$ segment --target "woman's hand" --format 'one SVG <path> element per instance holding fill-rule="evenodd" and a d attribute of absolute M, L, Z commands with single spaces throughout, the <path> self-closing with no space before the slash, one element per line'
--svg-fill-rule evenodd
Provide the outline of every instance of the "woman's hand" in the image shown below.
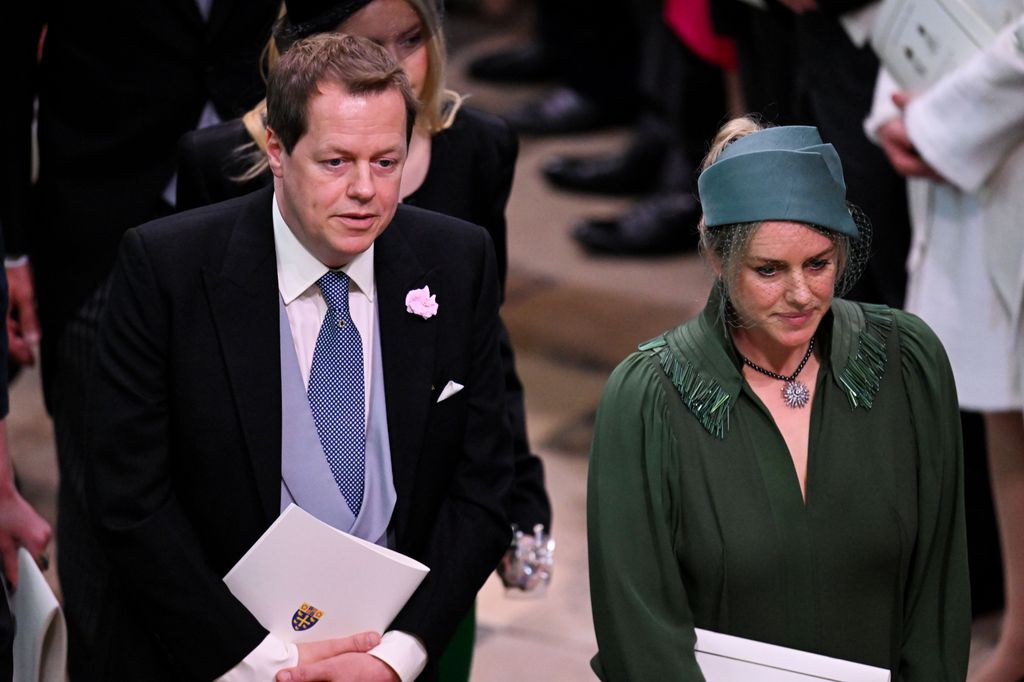
<path fill-rule="evenodd" d="M 921 177 L 943 182 L 941 175 L 924 160 L 917 151 L 907 132 L 903 113 L 909 100 L 909 95 L 904 92 L 895 92 L 893 96 L 893 101 L 901 111 L 900 116 L 891 119 L 880 127 L 878 134 L 881 144 L 892 166 L 902 175 L 909 177 Z"/>
<path fill-rule="evenodd" d="M 6 453 L 7 447 L 5 423 L 0 420 L 0 447 L 3 451 L 0 455 L 0 464 L 4 469 L 0 477 L 0 556 L 2 554 L 3 572 L 12 588 L 16 588 L 18 580 L 18 548 L 24 546 L 45 571 L 48 567 L 48 559 L 46 549 L 52 534 L 50 526 L 22 497 L 15 488 Z"/>

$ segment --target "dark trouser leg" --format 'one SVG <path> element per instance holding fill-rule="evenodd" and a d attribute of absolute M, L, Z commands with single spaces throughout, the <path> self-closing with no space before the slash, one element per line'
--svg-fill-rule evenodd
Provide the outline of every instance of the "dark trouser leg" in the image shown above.
<path fill-rule="evenodd" d="M 978 413 L 961 411 L 964 455 L 964 490 L 972 612 L 975 617 L 1001 610 L 1004 602 L 1003 573 L 996 518 L 992 496 L 992 487 L 987 458 L 987 444 L 982 416 Z"/>
<path fill-rule="evenodd" d="M 88 508 L 85 487 L 86 458 L 90 419 L 90 392 L 96 361 L 96 346 L 99 318 L 106 299 L 107 289 L 105 283 L 83 303 L 66 325 L 56 345 L 56 368 L 50 388 L 60 476 L 58 503 L 57 538 L 59 549 L 59 573 L 69 637 L 69 674 L 73 681 L 98 679 L 94 654 L 99 648 L 101 616 L 108 602 L 110 575 L 105 556 L 101 552 Z"/>
<path fill-rule="evenodd" d="M 608 111 L 613 117 L 635 113 L 637 59 L 640 31 L 636 10 L 626 5 L 610 0 L 542 0 L 538 5 L 538 35 L 560 72 L 558 76 L 567 85 Z"/>
<path fill-rule="evenodd" d="M 788 125 L 797 123 L 797 98 L 795 89 L 796 57 L 794 43 L 793 15 L 787 10 L 763 11 L 739 2 L 734 2 L 734 24 L 740 80 L 746 113 L 756 114 L 766 122 L 778 125 Z"/>

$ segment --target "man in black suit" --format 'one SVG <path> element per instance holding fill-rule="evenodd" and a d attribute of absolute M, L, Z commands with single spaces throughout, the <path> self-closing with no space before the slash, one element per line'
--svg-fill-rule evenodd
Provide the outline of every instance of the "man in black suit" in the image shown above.
<path fill-rule="evenodd" d="M 492 243 L 482 229 L 438 214 L 396 205 L 415 104 L 405 76 L 384 50 L 363 39 L 325 34 L 297 43 L 281 60 L 268 83 L 268 150 L 275 185 L 244 197 L 173 216 L 128 231 L 123 240 L 100 337 L 92 498 L 110 557 L 134 609 L 129 625 L 112 634 L 111 650 L 133 679 L 266 679 L 279 668 L 330 670 L 331 679 L 407 680 L 432 678 L 434 663 L 510 540 L 504 506 L 512 471 L 510 440 L 503 418 L 503 380 L 498 348 L 498 286 Z M 332 657 L 309 645 L 286 646 L 267 632 L 229 592 L 221 578 L 266 530 L 289 499 L 324 501 L 324 514 L 357 519 L 350 531 L 388 545 L 427 564 L 432 570 L 368 655 L 357 641 L 340 644 L 353 649 Z M 312 493 L 295 469 L 326 471 L 325 454 L 335 479 Z M 305 422 L 323 452 L 292 451 Z M 362 521 L 382 516 L 384 525 L 367 532 Z M 322 368 L 333 361 L 358 363 L 332 372 Z M 341 440 L 341 462 L 332 458 Z"/>
<path fill-rule="evenodd" d="M 96 3 L 44 0 L 20 5 L 4 19 L 3 63 L 10 67 L 4 109 L 11 111 L 10 147 L 2 163 L 17 169 L 6 187 L 11 202 L 4 202 L 4 228 L 9 255 L 29 255 L 7 268 L 13 310 L 11 349 L 20 361 L 32 362 L 33 310 L 30 269 L 34 273 L 41 328 L 40 350 L 47 408 L 53 416 L 60 472 L 58 508 L 59 571 L 69 632 L 69 668 L 72 681 L 101 678 L 90 657 L 104 631 L 114 628 L 107 588 L 110 576 L 96 543 L 84 500 L 84 450 L 90 427 L 85 411 L 91 403 L 97 327 L 120 237 L 129 228 L 172 212 L 175 150 L 179 136 L 204 121 L 237 117 L 264 96 L 258 63 L 281 0 L 112 0 Z M 30 191 L 33 103 L 38 98 L 38 180 Z M 45 39 L 40 53 L 40 36 L 45 25 Z"/>

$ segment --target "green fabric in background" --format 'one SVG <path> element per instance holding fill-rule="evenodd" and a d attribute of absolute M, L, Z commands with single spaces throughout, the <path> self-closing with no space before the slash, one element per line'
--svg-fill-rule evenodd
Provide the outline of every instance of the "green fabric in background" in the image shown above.
<path fill-rule="evenodd" d="M 468 682 L 470 676 L 475 638 L 475 622 L 475 602 L 470 611 L 460 623 L 451 641 L 439 660 L 439 682 Z"/>

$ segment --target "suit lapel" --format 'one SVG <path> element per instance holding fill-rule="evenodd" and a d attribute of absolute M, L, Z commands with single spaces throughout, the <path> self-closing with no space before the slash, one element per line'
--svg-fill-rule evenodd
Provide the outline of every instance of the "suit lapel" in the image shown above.
<path fill-rule="evenodd" d="M 240 212 L 227 246 L 220 272 L 205 269 L 204 276 L 208 299 L 233 393 L 241 427 L 249 454 L 258 491 L 269 523 L 279 515 L 280 497 L 281 400 L 278 290 L 271 210 L 272 187 L 255 193 Z"/>
<path fill-rule="evenodd" d="M 425 319 L 405 311 L 405 297 L 409 290 L 431 285 L 430 273 L 424 268 L 406 236 L 407 230 L 416 229 L 400 206 L 392 225 L 377 240 L 375 248 L 375 273 L 378 296 L 378 316 L 381 334 L 381 348 L 394 482 L 398 499 L 394 516 L 400 523 L 406 516 L 405 507 L 410 501 L 432 396 L 437 318 Z"/>

